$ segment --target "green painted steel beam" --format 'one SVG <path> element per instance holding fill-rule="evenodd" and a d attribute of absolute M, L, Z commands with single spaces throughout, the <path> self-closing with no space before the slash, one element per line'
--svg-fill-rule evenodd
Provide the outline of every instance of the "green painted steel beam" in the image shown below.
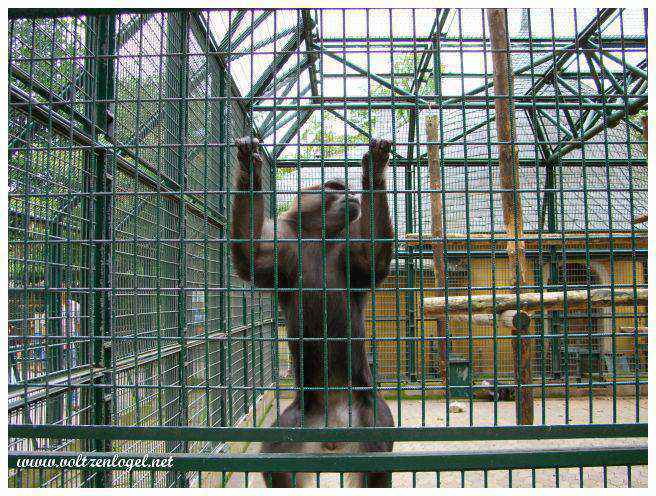
<path fill-rule="evenodd" d="M 269 85 L 269 90 L 263 92 L 262 96 L 263 98 L 270 97 L 274 98 L 274 89 L 289 83 L 297 83 L 301 73 L 312 65 L 312 61 L 307 57 L 302 57 L 298 63 L 288 69 L 283 73 L 279 75 L 277 74 Z M 277 94 L 276 99 L 280 98 Z"/>
<path fill-rule="evenodd" d="M 617 63 L 621 66 L 626 68 L 630 72 L 631 72 L 636 76 L 646 80 L 648 79 L 648 75 L 647 71 L 643 70 L 636 66 L 620 58 L 603 48 L 588 40 L 588 45 L 590 46 L 603 56 Z M 593 52 L 594 56 L 597 54 Z"/>
<path fill-rule="evenodd" d="M 270 116 L 267 117 L 267 119 L 260 128 L 263 137 L 266 138 L 271 135 L 277 130 L 281 129 L 287 124 L 296 118 L 295 112 L 286 112 L 276 117 L 273 111 Z M 300 93 L 301 97 L 306 95 L 312 90 L 309 84 Z M 264 124 L 267 124 L 265 128 Z"/>
<path fill-rule="evenodd" d="M 604 22 L 608 20 L 616 9 L 603 9 L 587 24 L 575 38 L 575 40 L 570 49 L 565 50 L 561 55 L 554 54 L 549 57 L 554 61 L 550 68 L 546 71 L 545 75 L 533 84 L 526 92 L 526 94 L 537 94 L 539 90 L 547 84 L 551 82 L 553 77 L 560 72 L 565 63 L 571 59 L 577 52 L 580 46 L 585 44 L 596 32 Z"/>
<path fill-rule="evenodd" d="M 423 427 L 281 428 L 192 427 L 140 426 L 84 426 L 37 424 L 8 425 L 8 436 L 14 438 L 43 438 L 56 437 L 70 439 L 80 439 L 97 438 L 115 440 L 165 441 L 183 439 L 191 441 L 244 442 L 324 442 L 341 441 L 345 442 L 388 441 L 402 442 L 437 441 L 445 442 L 527 440 L 544 439 L 621 438 L 639 438 L 648 436 L 648 423 L 632 423 L 628 424 L 604 424 L 509 426 Z"/>
<path fill-rule="evenodd" d="M 155 12 L 160 12 L 164 13 L 171 12 L 177 12 L 188 9 L 170 9 L 136 8 L 124 8 L 14 8 L 8 9 L 8 19 L 39 18 L 72 17 L 109 15 L 132 14 L 138 13 L 147 14 Z"/>
<path fill-rule="evenodd" d="M 178 219 L 177 228 L 179 240 L 177 246 L 177 284 L 178 288 L 177 309 L 177 331 L 179 348 L 177 368 L 178 374 L 178 383 L 181 387 L 178 391 L 177 405 L 179 412 L 177 416 L 179 424 L 186 426 L 188 422 L 188 395 L 187 390 L 188 370 L 186 342 L 187 332 L 187 295 L 183 288 L 187 286 L 187 231 L 186 196 L 184 192 L 187 188 L 187 163 L 185 151 L 187 139 L 188 111 L 186 100 L 188 96 L 189 68 L 188 44 L 190 27 L 187 12 L 169 16 L 169 23 L 167 28 L 170 32 L 168 50 L 170 54 L 178 53 L 168 59 L 171 65 L 167 69 L 169 82 L 168 87 L 174 98 L 178 98 L 177 102 L 172 102 L 172 113 L 177 114 L 177 122 L 170 122 L 177 125 L 177 129 L 169 129 L 170 135 L 174 136 L 177 131 L 177 158 L 178 182 L 180 194 L 178 202 Z M 182 452 L 187 452 L 187 443 L 183 442 L 181 448 Z M 246 11 L 240 11 L 235 18 L 243 17 Z M 234 29 L 238 26 L 239 22 L 233 23 Z"/>
<path fill-rule="evenodd" d="M 618 95 L 625 95 L 625 91 L 620 83 L 614 75 L 612 71 L 608 70 L 602 59 L 601 59 L 593 52 L 587 52 L 591 60 L 595 62 L 599 66 L 599 70 L 598 74 L 604 79 L 607 79 L 618 93 Z M 623 73 L 622 77 L 625 75 Z"/>
<path fill-rule="evenodd" d="M 590 58 L 598 64 L 599 70 L 599 75 L 604 79 L 608 79 L 613 87 L 617 93 L 617 95 L 609 95 L 612 99 L 613 96 L 618 97 L 627 95 L 622 85 L 615 76 L 612 71 L 610 71 L 599 57 L 594 53 L 590 52 Z M 625 73 L 620 76 L 623 79 L 625 79 Z M 608 92 L 604 92 L 604 94 L 608 94 Z"/>
<path fill-rule="evenodd" d="M 578 90 L 571 85 L 559 75 L 556 75 L 556 80 L 557 84 L 561 85 L 566 89 L 573 95 L 578 95 L 582 102 L 591 103 L 596 103 L 593 99 L 582 95 Z M 574 135 L 578 135 L 581 130 L 579 120 L 579 124 L 573 126 L 572 130 Z M 603 94 L 599 96 L 603 98 Z"/>
<path fill-rule="evenodd" d="M 413 80 L 410 91 L 413 92 L 419 93 L 421 86 L 426 75 L 426 72 L 432 59 L 432 51 L 424 51 L 418 65 L 418 72 Z M 436 35 L 440 37 L 450 11 L 450 9 L 446 8 L 437 10 L 428 38 L 431 41 Z"/>
<path fill-rule="evenodd" d="M 183 454 L 150 454 L 150 459 L 172 460 L 172 469 L 179 471 L 292 472 L 353 472 L 388 471 L 446 471 L 536 469 L 551 468 L 647 465 L 648 451 L 646 443 L 636 447 L 626 447 L 603 446 L 595 442 L 595 448 L 588 448 L 481 450 L 466 452 L 442 451 L 413 453 L 409 452 L 380 452 L 345 454 L 274 453 L 205 455 Z M 8 466 L 15 469 L 21 459 L 77 460 L 80 455 L 90 458 L 111 460 L 116 454 L 110 453 L 42 451 L 38 452 L 10 451 L 8 455 Z M 123 453 L 120 458 L 138 460 L 143 457 L 143 453 Z M 100 467 L 89 470 L 116 470 L 101 462 Z"/>
<path fill-rule="evenodd" d="M 166 23 L 166 61 L 165 70 L 166 84 L 165 88 L 167 100 L 165 106 L 164 137 L 168 146 L 165 155 L 170 163 L 176 165 L 179 194 L 177 204 L 177 220 L 172 227 L 177 238 L 175 257 L 177 262 L 172 279 L 176 281 L 176 321 L 171 327 L 178 339 L 179 349 L 175 361 L 176 365 L 170 372 L 169 383 L 177 383 L 177 390 L 165 389 L 163 400 L 169 407 L 173 415 L 166 421 L 168 425 L 188 426 L 189 413 L 187 348 L 185 340 L 187 333 L 187 295 L 183 288 L 187 285 L 187 270 L 188 258 L 186 237 L 188 226 L 185 191 L 187 186 L 187 165 L 185 145 L 187 141 L 188 111 L 189 55 L 190 14 L 185 11 L 167 16 Z M 188 485 L 187 478 L 174 472 L 168 472 L 166 477 L 168 486 L 184 487 Z M 168 441 L 165 445 L 165 450 L 184 453 L 188 452 L 188 440 Z M 134 401 L 137 408 L 137 418 L 139 418 L 138 389 Z"/>
<path fill-rule="evenodd" d="M 256 29 L 274 12 L 273 9 L 266 9 L 265 11 L 252 21 L 251 25 L 243 30 L 231 43 L 231 50 L 235 50 L 250 36 L 252 36 Z M 226 43 L 225 46 L 222 44 L 219 46 L 224 49 L 227 48 L 227 39 L 225 39 Z"/>
<path fill-rule="evenodd" d="M 308 52 L 307 54 L 308 60 L 311 64 L 309 67 L 309 72 L 310 84 L 313 96 L 319 96 L 319 82 L 317 72 L 316 62 L 320 55 L 314 50 L 312 48 L 315 22 L 312 18 L 311 13 L 309 9 L 302 9 L 302 17 L 304 28 L 304 38 Z"/>
<path fill-rule="evenodd" d="M 264 137 L 268 136 L 270 133 L 268 132 L 277 119 L 281 118 L 290 112 L 281 112 L 279 116 L 275 110 L 271 110 L 267 116 L 260 126 L 260 131 Z M 297 86 L 297 81 L 293 80 L 288 83 L 288 84 L 281 92 L 279 95 L 276 95 L 276 99 L 280 100 L 284 100 L 288 95 L 294 86 Z M 306 95 L 308 86 L 301 91 L 301 95 Z"/>
<path fill-rule="evenodd" d="M 115 39 L 116 17 L 112 15 L 94 17 L 92 26 L 86 30 L 94 53 L 98 55 L 100 59 L 87 61 L 85 67 L 89 76 L 88 83 L 97 102 L 93 105 L 86 105 L 86 111 L 95 124 L 86 130 L 94 141 L 98 140 L 101 134 L 107 135 L 109 102 L 115 99 L 115 80 L 116 74 L 114 53 L 116 53 Z M 103 338 L 111 333 L 112 326 L 113 302 L 108 293 L 96 289 L 93 293 L 93 337 L 92 346 L 93 360 L 91 370 L 98 367 L 110 368 L 112 357 L 112 348 L 104 346 Z M 94 167 L 94 185 L 96 193 L 112 191 L 116 158 L 104 150 L 90 150 L 88 154 L 89 163 Z M 100 243 L 92 243 L 94 251 L 94 285 L 97 288 L 112 286 L 111 262 L 114 254 L 113 246 Z M 109 379 L 106 372 L 95 377 L 93 381 L 94 386 L 90 393 L 93 423 L 97 425 L 108 425 L 112 423 L 109 403 L 99 384 Z M 94 234 L 94 239 L 107 239 L 113 235 L 110 215 L 114 206 L 113 198 L 101 194 L 93 198 L 96 224 Z M 97 437 L 93 441 L 93 450 L 98 451 L 111 450 L 111 444 Z M 96 477 L 93 482 L 96 487 L 104 487 L 108 485 L 108 476 Z"/>
<path fill-rule="evenodd" d="M 253 111 L 266 112 L 273 110 L 283 111 L 296 110 L 317 110 L 328 108 L 339 110 L 347 109 L 364 110 L 371 108 L 373 110 L 392 110 L 392 105 L 386 101 L 377 101 L 371 102 L 348 101 L 343 103 L 331 101 L 320 103 L 304 103 L 279 105 L 269 104 L 253 105 Z M 597 104 L 569 102 L 559 104 L 558 107 L 562 109 L 572 109 L 615 110 L 624 108 L 626 104 L 620 103 L 595 103 Z M 439 104 L 435 103 L 431 104 L 420 98 L 418 103 L 413 103 L 409 101 L 399 101 L 394 103 L 394 110 L 410 110 L 414 109 L 425 110 L 435 109 Z M 555 105 L 551 102 L 516 101 L 513 105 L 516 109 L 526 109 L 533 108 L 554 109 Z M 465 109 L 483 109 L 488 108 L 490 102 L 478 100 L 465 103 Z M 461 109 L 463 104 L 447 99 L 440 105 L 444 109 Z M 637 96 L 626 98 L 631 101 L 630 105 L 643 101 L 643 97 Z M 440 97 L 427 97 L 434 101 Z M 414 97 L 403 97 L 414 101 Z M 491 96 L 490 101 L 496 97 Z"/>
<path fill-rule="evenodd" d="M 459 134 L 443 142 L 447 145 L 450 143 L 457 143 L 465 140 L 468 135 L 480 129 L 491 125 L 495 120 L 495 115 L 491 115 L 489 119 L 486 119 L 480 123 L 467 129 Z M 445 158 L 441 160 L 448 160 L 448 158 Z M 423 154 L 422 156 L 426 155 L 427 154 Z"/>
<path fill-rule="evenodd" d="M 359 126 L 343 115 L 334 109 L 326 109 L 327 112 L 334 116 L 338 118 L 364 137 L 371 140 L 371 134 L 367 131 L 363 129 Z"/>
<path fill-rule="evenodd" d="M 395 85 L 392 85 L 390 82 L 371 71 L 363 68 L 358 65 L 335 53 L 314 45 L 314 49 L 318 51 L 323 55 L 325 55 L 362 74 L 377 82 L 386 88 L 401 95 L 415 99 L 422 105 L 428 106 L 429 102 L 418 96 L 417 94 L 409 92 Z"/>
<path fill-rule="evenodd" d="M 410 36 L 396 36 L 392 37 L 386 36 L 327 36 L 322 39 L 327 43 L 333 44 L 354 43 L 379 43 L 377 44 L 402 43 L 410 44 L 416 41 L 424 46 L 432 41 L 431 35 L 417 35 L 416 37 Z M 543 45 L 547 45 L 549 49 L 555 41 L 557 49 L 563 46 L 563 44 L 571 44 L 575 42 L 574 36 L 530 36 L 509 36 L 511 44 L 531 42 L 539 50 L 543 50 Z M 608 43 L 613 47 L 617 47 L 623 45 L 629 47 L 644 47 L 644 39 L 617 35 L 603 35 L 602 40 L 604 44 Z M 474 43 L 479 44 L 483 41 L 480 36 L 473 36 L 465 34 L 462 37 L 445 34 L 441 35 L 441 43 L 445 45 L 453 45 L 461 42 L 469 44 Z M 594 38 L 598 39 L 597 33 L 594 33 Z"/>
<path fill-rule="evenodd" d="M 340 113 L 333 109 L 326 109 L 326 111 L 335 116 L 344 122 L 350 127 L 363 136 L 369 140 L 374 137 L 367 131 L 362 128 Z M 392 149 L 391 154 L 399 160 L 406 160 L 405 158 Z"/>
<path fill-rule="evenodd" d="M 275 124 L 267 127 L 266 132 L 262 132 L 264 138 L 269 136 L 286 125 L 288 123 L 294 120 L 296 117 L 293 112 L 284 113 L 276 119 L 274 120 Z M 300 95 L 303 96 L 310 92 L 310 86 L 308 85 L 302 91 Z"/>
<path fill-rule="evenodd" d="M 80 86 L 86 76 L 84 72 L 77 75 L 74 82 L 69 83 L 62 91 L 57 94 L 53 94 L 49 89 L 45 88 L 45 92 L 40 93 L 49 102 L 55 102 L 64 104 L 61 108 L 65 110 L 70 114 L 80 116 L 72 109 L 70 100 L 76 88 Z M 150 13 L 136 17 L 130 22 L 122 26 L 116 37 L 116 51 L 120 50 L 124 43 L 132 37 L 154 14 Z M 13 139 L 9 144 L 9 153 L 13 153 L 26 146 L 26 138 L 35 128 L 35 122 L 28 123 L 19 136 Z M 27 84 L 32 89 L 39 89 L 40 83 L 27 75 Z M 24 71 L 13 65 L 9 68 L 12 75 L 24 76 Z M 82 123 L 86 120 L 82 115 Z"/>
<path fill-rule="evenodd" d="M 116 36 L 116 45 L 117 51 L 133 36 L 151 19 L 155 16 L 155 12 L 148 12 L 137 15 L 128 22 L 121 26 Z"/>
<path fill-rule="evenodd" d="M 615 97 L 619 99 L 624 97 L 626 93 L 616 77 L 627 77 L 627 79 L 635 74 L 626 74 L 620 73 L 614 76 L 613 71 L 606 68 L 603 63 L 596 54 L 588 50 L 583 52 L 592 72 L 592 76 L 600 97 L 606 94 L 601 79 L 608 79 L 618 93 Z M 588 110 L 583 112 L 576 124 L 577 128 L 586 129 L 591 129 L 602 116 L 600 113 L 594 113 Z M 646 87 L 647 80 L 640 77 L 635 77 L 637 82 L 628 92 L 629 95 L 637 95 L 641 93 L 639 91 L 642 86 Z M 626 122 L 640 133 L 642 133 L 642 128 L 634 123 L 629 118 Z M 601 76 L 598 72 L 595 63 L 597 64 L 602 71 Z M 583 101 L 589 101 L 586 97 Z"/>
<path fill-rule="evenodd" d="M 286 37 L 293 33 L 298 32 L 298 26 L 293 26 L 288 28 L 284 29 L 265 39 L 253 44 L 253 46 L 244 49 L 240 51 L 231 52 L 230 57 L 231 60 L 235 60 L 242 57 L 252 55 L 262 48 Z M 275 50 L 271 48 L 270 52 L 273 53 Z"/>
<path fill-rule="evenodd" d="M 579 167 L 584 166 L 588 168 L 613 166 L 629 166 L 626 159 L 608 159 L 608 161 L 600 158 L 587 158 L 583 165 L 580 158 L 570 158 L 564 157 L 558 162 L 565 167 Z M 483 157 L 459 158 L 450 158 L 446 157 L 442 159 L 442 164 L 446 167 L 461 167 L 466 164 L 469 167 L 497 167 L 496 160 Z M 320 167 L 321 163 L 328 167 L 361 167 L 361 161 L 354 159 L 347 160 L 334 158 L 320 159 L 315 159 L 309 158 L 301 160 L 301 166 L 306 167 Z M 398 160 L 391 164 L 402 167 L 409 166 L 413 167 L 418 166 L 427 166 L 428 164 L 426 157 L 420 157 L 418 158 Z M 280 159 L 276 162 L 278 167 L 296 167 L 298 161 L 295 159 Z M 519 158 L 519 167 L 529 167 L 534 168 L 536 164 L 536 158 Z M 647 165 L 647 160 L 642 158 L 631 159 L 631 167 L 643 167 Z M 542 160 L 538 159 L 537 162 L 542 165 Z"/>
<path fill-rule="evenodd" d="M 299 25 L 295 27 L 295 32 L 290 38 L 284 46 L 281 51 L 277 53 L 271 65 L 264 71 L 253 85 L 250 92 L 244 97 L 247 99 L 258 97 L 264 93 L 274 78 L 276 74 L 296 51 L 303 40 L 303 27 Z"/>
<path fill-rule="evenodd" d="M 555 118 L 549 114 L 546 110 L 542 108 L 538 108 L 537 111 L 539 114 L 541 116 L 552 124 L 564 134 L 567 139 L 573 139 L 574 135 L 567 129 Z"/>
<path fill-rule="evenodd" d="M 604 95 L 604 87 L 599 74 L 591 56 L 589 51 L 585 50 L 583 53 L 589 68 L 589 75 L 593 80 L 597 89 L 599 95 Z M 565 78 L 567 77 L 567 73 L 563 72 L 559 75 Z M 579 77 L 583 77 L 583 75 L 579 73 Z"/>
<path fill-rule="evenodd" d="M 540 150 L 543 159 L 551 155 L 552 151 L 551 144 L 548 143 L 547 136 L 545 132 L 543 123 L 538 114 L 537 109 L 527 109 L 526 111 L 530 120 L 530 123 L 533 129 L 533 133 L 535 137 L 539 143 Z"/>
<path fill-rule="evenodd" d="M 629 105 L 625 109 L 617 111 L 605 118 L 603 122 L 588 130 L 580 138 L 565 144 L 553 153 L 547 160 L 547 164 L 551 164 L 557 161 L 568 153 L 582 146 L 582 144 L 592 138 L 605 129 L 612 127 L 622 120 L 635 113 L 648 104 L 648 99 L 646 96 L 640 98 Z"/>
<path fill-rule="evenodd" d="M 229 44 L 232 44 L 232 39 L 234 35 L 239 28 L 240 24 L 247 14 L 248 10 L 244 9 L 239 9 L 234 17 L 232 17 L 230 24 L 223 38 L 218 46 L 218 51 L 223 52 L 227 49 Z M 246 28 L 245 32 L 249 32 L 251 30 Z"/>
<path fill-rule="evenodd" d="M 491 73 L 485 73 L 482 71 L 469 71 L 459 72 L 447 71 L 440 74 L 442 79 L 461 79 L 480 78 L 482 79 L 491 77 Z M 558 74 L 563 78 L 567 80 L 590 79 L 594 77 L 591 72 L 582 71 L 581 73 L 571 72 L 564 69 Z M 343 78 L 365 78 L 368 76 L 358 73 L 349 73 L 345 75 L 341 72 L 328 72 L 323 74 L 324 78 L 342 79 Z M 544 77 L 545 73 L 541 71 L 535 71 L 533 75 L 524 73 L 516 74 L 513 79 L 521 79 L 533 81 L 536 78 Z M 409 78 L 415 78 L 418 74 L 414 72 L 401 71 L 397 72 L 393 72 L 396 77 Z M 391 72 L 383 71 L 385 72 L 377 72 L 378 75 L 385 78 L 391 77 Z M 616 70 L 612 72 L 617 77 L 622 77 L 622 73 Z M 431 48 L 428 52 L 432 52 Z"/>
<path fill-rule="evenodd" d="M 277 159 L 283 151 L 287 145 L 293 145 L 290 141 L 302 128 L 307 121 L 310 117 L 314 109 L 302 109 L 297 115 L 297 121 L 285 134 L 273 151 L 273 156 L 277 161 Z"/>
<path fill-rule="evenodd" d="M 570 109 L 566 109 L 562 112 L 564 112 L 566 122 L 569 127 L 569 133 L 573 138 L 579 135 L 578 130 L 576 126 L 572 117 L 572 114 Z"/>

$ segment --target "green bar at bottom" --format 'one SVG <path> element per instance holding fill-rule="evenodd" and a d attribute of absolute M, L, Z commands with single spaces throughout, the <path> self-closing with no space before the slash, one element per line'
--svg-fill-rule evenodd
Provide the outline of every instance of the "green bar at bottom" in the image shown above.
<path fill-rule="evenodd" d="M 318 454 L 296 453 L 287 454 L 273 453 L 209 455 L 185 454 L 156 454 L 148 455 L 150 460 L 171 460 L 171 464 L 165 466 L 165 470 L 190 471 L 226 471 L 249 472 L 277 471 L 300 472 L 368 472 L 373 468 L 377 471 L 431 471 L 537 469 L 549 468 L 647 465 L 648 456 L 647 444 L 636 447 L 619 448 L 608 446 L 598 446 L 594 448 L 492 450 L 484 452 L 452 452 L 392 453 Z M 34 452 L 10 451 L 8 455 L 9 468 L 16 468 L 20 463 L 24 469 L 26 460 L 69 460 L 73 461 L 84 457 L 101 460 L 85 470 L 117 470 L 106 461 L 114 458 L 139 460 L 148 454 L 142 453 L 56 452 L 52 451 Z"/>
<path fill-rule="evenodd" d="M 36 424 L 8 425 L 9 438 L 52 438 L 81 439 L 98 438 L 102 439 L 214 441 L 221 442 L 232 441 L 277 442 L 324 442 L 331 441 L 340 442 L 387 441 L 407 442 L 416 441 L 500 441 L 505 440 L 607 438 L 648 437 L 648 427 L 646 423 L 631 424 L 600 424 L 566 425 L 443 427 L 433 427 L 411 428 L 407 427 L 345 428 L 238 428 L 231 427 L 103 426 L 85 425 L 71 426 Z"/>

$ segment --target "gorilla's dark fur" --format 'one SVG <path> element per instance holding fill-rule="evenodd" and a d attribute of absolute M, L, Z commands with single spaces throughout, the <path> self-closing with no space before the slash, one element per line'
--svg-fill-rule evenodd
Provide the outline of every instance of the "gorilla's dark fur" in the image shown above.
<path fill-rule="evenodd" d="M 301 201 L 277 218 L 277 239 L 327 240 L 324 242 L 302 241 L 302 288 L 323 288 L 323 251 L 325 246 L 325 281 L 328 291 L 301 291 L 302 306 L 299 319 L 299 291 L 294 289 L 299 287 L 299 243 L 278 241 L 277 264 L 277 284 L 274 284 L 274 223 L 264 215 L 261 172 L 262 159 L 258 152 L 257 139 L 243 138 L 237 141 L 239 168 L 236 180 L 236 191 L 247 192 L 252 188 L 255 194 L 235 194 L 232 216 L 232 239 L 254 240 L 252 247 L 246 242 L 232 242 L 232 256 L 237 272 L 241 278 L 263 288 L 279 288 L 279 301 L 285 315 L 296 384 L 296 388 L 323 388 L 327 377 L 329 387 L 341 387 L 344 391 L 304 391 L 302 405 L 300 392 L 274 425 L 282 427 L 299 427 L 302 411 L 305 426 L 324 427 L 328 411 L 328 427 L 364 426 L 374 426 L 374 404 L 376 412 L 375 426 L 393 427 L 393 419 L 389 408 L 380 395 L 372 391 L 373 380 L 366 353 L 364 316 L 369 291 L 348 291 L 344 288 L 370 289 L 381 284 L 388 274 L 392 252 L 391 241 L 375 241 L 373 252 L 369 239 L 390 240 L 393 236 L 386 193 L 385 169 L 388 163 L 391 144 L 385 140 L 373 140 L 362 162 L 362 195 L 347 194 L 343 181 L 334 180 L 302 190 Z M 306 444 L 301 443 L 276 442 L 263 444 L 263 452 L 338 451 L 391 451 L 394 443 L 384 442 Z M 386 487 L 391 485 L 390 473 L 367 472 L 364 483 L 368 487 Z M 266 484 L 275 487 L 291 487 L 293 481 L 290 473 L 265 473 Z M 363 389 L 351 392 L 352 410 L 348 415 L 349 386 Z M 325 201 L 325 232 L 322 228 L 322 187 Z M 347 230 L 352 239 L 348 245 L 344 240 Z M 372 217 L 375 231 L 371 233 Z M 336 292 L 329 288 L 343 288 Z M 324 331 L 330 340 L 324 340 Z"/>

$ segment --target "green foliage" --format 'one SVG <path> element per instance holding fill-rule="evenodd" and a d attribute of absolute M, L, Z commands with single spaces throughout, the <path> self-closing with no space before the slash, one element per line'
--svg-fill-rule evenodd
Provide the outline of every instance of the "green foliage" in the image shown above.
<path fill-rule="evenodd" d="M 292 200 L 289 200 L 285 202 L 281 202 L 277 203 L 277 207 L 276 211 L 278 216 L 283 213 L 289 210 L 290 209 L 293 202 Z"/>
<path fill-rule="evenodd" d="M 285 167 L 278 167 L 276 170 L 276 179 L 278 180 L 283 178 L 294 170 L 293 168 Z"/>
<path fill-rule="evenodd" d="M 80 72 L 82 61 L 90 53 L 84 48 L 86 25 L 80 18 L 62 18 L 46 19 L 19 20 L 12 23 L 11 46 L 12 64 L 31 76 L 35 80 L 56 94 L 68 87 L 77 77 Z M 15 84 L 21 84 L 11 81 Z"/>

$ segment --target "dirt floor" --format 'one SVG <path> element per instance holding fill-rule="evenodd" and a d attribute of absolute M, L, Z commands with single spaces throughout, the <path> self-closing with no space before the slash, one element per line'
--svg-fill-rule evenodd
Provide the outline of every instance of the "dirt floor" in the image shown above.
<path fill-rule="evenodd" d="M 599 440 L 571 439 L 524 441 L 474 442 L 429 442 L 395 443 L 394 452 L 457 451 L 476 451 L 497 449 L 596 446 L 621 447 L 645 444 L 644 438 L 625 438 Z M 446 426 L 446 402 L 442 399 L 427 400 L 423 410 L 421 400 L 402 400 L 400 413 L 402 426 Z M 468 402 L 460 402 L 465 411 L 449 414 L 449 426 L 488 426 L 494 423 L 494 402 L 474 402 L 471 414 Z M 633 487 L 647 487 L 647 467 L 633 467 L 629 474 L 626 467 L 609 467 L 606 472 L 607 486 L 612 487 L 627 487 L 629 476 Z M 566 424 L 565 398 L 548 398 L 543 408 L 541 399 L 535 401 L 535 424 L 542 424 L 543 414 L 546 424 Z M 637 405 L 635 398 L 618 398 L 615 409 L 616 421 L 620 423 L 636 422 L 636 412 L 640 422 L 647 422 L 648 399 L 642 397 Z M 414 475 L 410 473 L 394 473 L 393 478 L 393 487 L 436 487 L 436 473 L 418 473 Z M 592 405 L 592 423 L 612 423 L 614 412 L 612 398 L 594 397 Z M 589 399 L 585 398 L 570 398 L 568 410 L 569 424 L 590 423 Z M 497 425 L 514 425 L 515 414 L 513 402 L 499 402 L 497 409 Z M 583 468 L 583 487 L 603 487 L 604 473 L 602 468 Z M 559 487 L 580 487 L 580 472 L 578 468 L 559 470 Z M 535 470 L 535 486 L 540 487 L 556 487 L 557 477 L 554 469 Z M 513 470 L 512 475 L 512 487 L 531 487 L 533 478 L 532 470 Z M 509 487 L 509 471 L 492 471 L 487 474 L 488 487 Z M 440 487 L 461 487 L 461 472 L 440 473 Z M 484 474 L 480 471 L 465 473 L 464 487 L 484 487 Z M 248 487 L 264 487 L 261 474 L 248 474 Z M 245 487 L 244 474 L 236 473 L 230 478 L 229 487 Z M 333 487 L 338 482 L 327 474 L 321 478 L 321 487 Z M 395 400 L 387 400 L 396 422 L 399 414 L 398 405 Z M 276 414 L 275 406 L 270 411 L 264 425 L 270 425 Z M 259 443 L 250 443 L 248 453 L 259 452 Z M 281 409 L 287 405 L 289 400 L 281 401 Z"/>

